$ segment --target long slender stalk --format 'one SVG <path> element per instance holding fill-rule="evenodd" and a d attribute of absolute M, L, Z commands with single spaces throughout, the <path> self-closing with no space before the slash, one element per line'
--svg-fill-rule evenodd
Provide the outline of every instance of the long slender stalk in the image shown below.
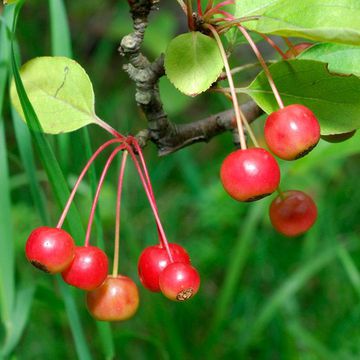
<path fill-rule="evenodd" d="M 140 177 L 140 179 L 142 183 L 147 196 L 154 215 L 158 228 L 160 235 L 163 240 L 163 244 L 171 262 L 173 262 L 174 261 L 169 247 L 165 232 L 162 226 L 158 211 L 153 198 L 152 197 L 145 178 L 140 165 L 130 145 L 126 143 L 124 143 L 124 144 L 129 152 L 131 157 Z"/>
<path fill-rule="evenodd" d="M 240 108 L 240 112 L 241 114 L 242 120 L 251 139 L 251 140 L 256 147 L 259 147 L 259 145 L 256 138 L 254 133 L 245 115 Z M 225 93 L 224 91 L 224 95 L 231 101 L 232 101 L 231 95 L 229 93 Z"/>
<path fill-rule="evenodd" d="M 158 212 L 156 201 L 153 190 L 148 171 L 141 148 L 135 138 L 132 138 L 132 143 L 136 150 L 139 155 L 140 161 L 144 174 L 147 184 L 150 194 L 154 203 L 154 206 Z M 159 241 L 161 246 L 164 246 L 164 240 L 161 235 L 158 225 L 157 224 L 157 229 L 159 237 Z"/>
<path fill-rule="evenodd" d="M 186 15 L 187 13 L 187 9 L 186 5 L 183 0 L 177 0 L 178 3 L 184 12 Z"/>
<path fill-rule="evenodd" d="M 270 71 L 265 61 L 257 47 L 255 43 L 245 28 L 240 25 L 239 24 L 238 28 L 242 33 L 246 39 L 253 50 L 259 61 L 268 79 L 271 88 L 274 94 L 276 101 L 277 101 L 280 108 L 284 108 L 284 105 L 280 95 L 275 84 Z"/>
<path fill-rule="evenodd" d="M 280 55 L 283 59 L 287 59 L 287 56 L 285 54 L 279 47 L 271 38 L 264 34 L 260 33 L 259 33 L 261 37 L 267 41 Z"/>
<path fill-rule="evenodd" d="M 123 144 L 115 148 L 107 160 L 100 177 L 98 185 L 93 201 L 88 222 L 88 224 L 85 237 L 85 242 L 84 246 L 89 246 L 92 225 L 95 213 L 96 207 L 99 197 L 102 186 L 106 176 L 108 170 L 114 158 L 117 154 L 117 153 L 125 148 Z"/>
<path fill-rule="evenodd" d="M 119 265 L 119 256 L 120 234 L 120 229 L 121 207 L 121 200 L 123 184 L 124 175 L 125 169 L 128 153 L 128 151 L 124 150 L 119 175 L 117 193 L 116 210 L 115 233 L 114 248 L 113 269 L 112 273 L 113 277 L 117 277 L 118 273 Z"/>
<path fill-rule="evenodd" d="M 103 150 L 112 144 L 115 143 L 121 142 L 121 140 L 117 138 L 118 139 L 112 139 L 108 141 L 99 147 L 91 157 L 83 169 L 76 182 L 70 195 L 62 213 L 56 227 L 61 228 L 71 205 L 77 190 L 80 184 L 92 163 Z"/>
<path fill-rule="evenodd" d="M 242 149 L 247 149 L 246 141 L 242 124 L 240 110 L 238 101 L 231 72 L 225 51 L 221 41 L 220 37 L 212 25 L 207 24 L 206 26 L 212 33 L 217 43 L 222 56 L 227 76 L 234 107 L 235 115 L 238 129 L 239 133 L 240 143 Z"/>

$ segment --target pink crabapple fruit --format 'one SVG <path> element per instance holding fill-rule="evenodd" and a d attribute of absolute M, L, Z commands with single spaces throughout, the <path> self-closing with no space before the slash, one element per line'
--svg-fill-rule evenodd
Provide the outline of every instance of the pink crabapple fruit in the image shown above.
<path fill-rule="evenodd" d="M 92 290 L 100 286 L 106 278 L 108 273 L 108 259 L 105 253 L 100 248 L 93 246 L 80 246 L 75 248 L 75 257 L 69 266 L 62 274 L 63 280 L 70 285 L 88 291 Z"/>
<path fill-rule="evenodd" d="M 195 295 L 198 291 L 200 284 L 200 277 L 196 269 L 189 264 L 176 262 L 173 262 L 166 267 L 160 274 L 159 279 L 159 283 L 161 291 L 168 299 L 175 301 L 184 301 L 190 298 Z"/>
<path fill-rule="evenodd" d="M 64 271 L 69 265 L 74 258 L 75 250 L 75 246 L 73 238 L 65 230 L 43 226 L 32 231 L 26 243 L 25 250 L 26 256 L 30 263 L 41 270 L 52 274 Z"/>
<path fill-rule="evenodd" d="M 303 52 L 310 47 L 314 45 L 315 44 L 307 42 L 303 42 L 295 45 L 290 49 L 285 52 L 285 56 L 288 60 L 289 59 L 295 58 Z"/>
<path fill-rule="evenodd" d="M 139 304 L 139 295 L 137 286 L 132 279 L 126 276 L 119 275 L 115 277 L 109 275 L 101 286 L 91 291 L 86 294 L 86 305 L 89 312 L 96 320 L 103 321 L 122 321 L 131 318 L 137 311 Z"/>
<path fill-rule="evenodd" d="M 138 272 L 140 280 L 144 287 L 151 291 L 156 292 L 160 292 L 159 281 L 159 276 L 162 271 L 169 265 L 170 261 L 168 254 L 165 248 L 160 245 L 153 245 L 155 246 L 150 246 L 144 249 L 139 258 L 138 265 Z M 190 260 L 189 256 L 186 251 L 183 247 L 177 244 L 173 243 L 169 243 L 169 248 L 173 258 L 174 262 L 180 262 L 190 264 Z"/>
<path fill-rule="evenodd" d="M 299 104 L 292 104 L 276 111 L 269 115 L 265 124 L 264 133 L 266 142 L 270 150 L 278 157 L 285 160 L 294 160 L 303 157 L 315 147 L 320 138 L 320 126 L 317 119 L 311 110 L 304 106 Z"/>
<path fill-rule="evenodd" d="M 269 214 L 272 225 L 277 231 L 288 237 L 294 237 L 302 234 L 309 230 L 315 222 L 317 217 L 317 208 L 311 197 L 301 191 L 290 190 L 282 193 L 282 197 L 278 195 L 272 202 L 269 209 Z"/>
<path fill-rule="evenodd" d="M 354 136 L 356 132 L 356 130 L 355 130 L 348 132 L 344 133 L 334 134 L 325 135 L 321 135 L 321 138 L 326 141 L 332 143 L 339 143 L 347 140 Z"/>
<path fill-rule="evenodd" d="M 239 201 L 254 201 L 269 195 L 275 191 L 279 184 L 280 178 L 280 169 L 274 157 L 267 151 L 261 148 L 253 148 L 242 150 L 236 150 L 226 157 L 222 164 L 220 172 L 220 177 L 224 188 L 230 196 Z"/>

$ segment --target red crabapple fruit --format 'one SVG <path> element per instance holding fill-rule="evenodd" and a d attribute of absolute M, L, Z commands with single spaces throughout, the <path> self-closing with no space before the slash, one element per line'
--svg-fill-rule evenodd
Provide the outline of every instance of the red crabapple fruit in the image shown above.
<path fill-rule="evenodd" d="M 144 249 L 139 258 L 138 265 L 138 272 L 140 280 L 144 287 L 151 291 L 156 292 L 160 292 L 159 281 L 159 276 L 162 271 L 169 265 L 170 261 L 169 257 L 165 248 L 160 245 L 153 245 L 155 246 L 150 246 Z M 184 248 L 177 244 L 173 243 L 169 243 L 170 252 L 171 252 L 174 262 L 181 262 L 185 263 L 190 264 L 190 260 L 189 256 Z"/>
<path fill-rule="evenodd" d="M 65 231 L 59 228 L 54 228 L 43 226 L 32 231 L 26 243 L 25 251 L 27 259 L 31 262 L 31 264 L 43 271 L 54 274 L 64 271 L 69 265 L 74 258 L 75 250 L 75 245 L 72 237 Z"/>
<path fill-rule="evenodd" d="M 86 303 L 88 311 L 96 320 L 103 321 L 122 321 L 131 318 L 137 311 L 139 303 L 139 295 L 137 287 L 133 280 L 126 276 L 119 275 L 115 277 L 109 275 L 101 286 L 91 291 L 86 294 Z"/>
<path fill-rule="evenodd" d="M 220 172 L 220 177 L 223 185 L 228 194 L 236 200 L 248 202 L 257 200 L 269 195 L 275 191 L 279 184 L 280 178 L 280 169 L 274 157 L 267 151 L 261 148 L 250 148 L 252 149 L 238 150 L 233 152 L 225 158 L 222 164 Z"/>
<path fill-rule="evenodd" d="M 107 277 L 108 271 L 108 259 L 105 253 L 100 248 L 93 246 L 81 246 L 75 248 L 75 257 L 69 266 L 62 274 L 63 279 L 68 284 L 87 291 L 93 290 L 101 285 Z"/>
<path fill-rule="evenodd" d="M 200 277 L 196 269 L 189 264 L 184 263 L 174 262 L 167 266 L 160 274 L 159 279 L 159 283 L 161 291 L 165 296 L 171 300 L 184 301 L 190 298 L 195 295 L 198 291 L 200 284 Z"/>
<path fill-rule="evenodd" d="M 312 198 L 303 192 L 299 191 L 291 190 L 282 193 L 282 197 L 278 196 L 273 200 L 270 206 L 269 213 L 270 219 L 273 226 L 277 231 L 288 237 L 294 237 L 302 234 L 309 230 L 315 222 L 317 217 L 317 208 Z"/>
<path fill-rule="evenodd" d="M 270 150 L 278 157 L 285 160 L 294 160 L 303 157 L 315 147 L 320 138 L 320 126 L 317 119 L 311 110 L 304 106 L 299 104 L 293 104 L 278 110 L 269 115 L 265 124 L 264 133 L 266 142 Z"/>

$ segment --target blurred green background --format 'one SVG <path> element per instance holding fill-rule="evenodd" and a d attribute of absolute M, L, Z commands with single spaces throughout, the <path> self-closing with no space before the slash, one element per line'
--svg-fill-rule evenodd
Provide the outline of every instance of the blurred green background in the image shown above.
<path fill-rule="evenodd" d="M 245 359 L 360 359 L 360 242 L 360 193 L 358 189 L 360 138 L 359 133 L 347 142 L 333 145 L 322 141 L 310 155 L 293 163 L 281 162 L 283 189 L 298 189 L 310 193 L 317 202 L 319 215 L 316 225 L 304 236 L 290 240 L 278 234 L 270 226 L 267 210 L 272 197 L 250 204 L 237 203 L 226 195 L 220 183 L 218 173 L 222 160 L 233 148 L 230 134 L 223 134 L 207 144 L 197 144 L 160 159 L 152 143 L 144 150 L 164 226 L 170 241 L 179 243 L 187 249 L 202 278 L 201 290 L 190 302 L 176 303 L 143 289 L 137 277 L 137 259 L 143 248 L 157 242 L 153 216 L 132 164 L 127 168 L 122 215 L 120 271 L 134 279 L 139 286 L 141 303 L 137 316 L 125 322 L 108 325 L 96 323 L 86 311 L 83 292 L 65 287 L 58 278 L 45 275 L 30 266 L 24 257 L 24 245 L 29 233 L 46 219 L 54 226 L 61 212 L 37 153 L 33 164 L 30 152 L 20 152 L 31 145 L 26 127 L 11 110 L 6 88 L 0 124 L 0 239 L 2 324 L 0 330 L 2 357 L 16 359 Z M 121 38 L 131 31 L 132 24 L 126 1 L 88 1 L 65 2 L 69 19 L 73 56 L 87 71 L 94 85 L 97 114 L 123 133 L 135 133 L 147 125 L 134 100 L 134 86 L 121 69 L 124 61 L 116 51 Z M 67 26 L 62 25 L 60 12 L 49 13 L 49 6 L 61 5 L 61 1 L 26 1 L 20 16 L 16 37 L 23 62 L 32 58 L 66 51 Z M 218 94 L 204 94 L 192 99 L 180 95 L 165 78 L 161 80 L 162 101 L 173 122 L 193 121 L 228 108 L 230 103 Z M 144 45 L 144 53 L 154 60 L 175 34 L 186 31 L 186 23 L 175 1 L 161 2 L 161 11 L 152 14 Z M 69 186 L 73 185 L 88 157 L 87 133 L 81 130 L 69 135 L 47 136 Z M 104 244 L 108 255 L 112 257 L 117 168 L 110 169 L 100 200 L 100 216 L 93 231 L 92 243 Z M 75 201 L 85 227 L 92 200 L 92 179 L 86 178 Z M 255 61 L 247 46 L 240 46 L 231 59 L 234 66 Z M 88 132 L 93 150 L 109 138 L 102 129 L 90 125 Z M 39 202 L 44 194 L 45 210 L 41 217 L 32 192 L 37 192 Z M 257 70 L 235 78 L 238 84 L 245 84 L 256 74 Z M 3 51 L 0 75 L 10 66 Z M 96 163 L 96 173 L 100 173 L 105 161 L 104 155 Z M 267 45 L 260 43 L 268 58 L 276 58 Z M 261 138 L 262 118 L 256 122 L 255 129 Z M 36 188 L 34 178 L 41 183 L 41 192 Z M 9 300 L 14 309 L 5 310 Z M 54 37 L 54 31 L 64 36 Z M 1 7 L 1 19 L 5 15 Z"/>

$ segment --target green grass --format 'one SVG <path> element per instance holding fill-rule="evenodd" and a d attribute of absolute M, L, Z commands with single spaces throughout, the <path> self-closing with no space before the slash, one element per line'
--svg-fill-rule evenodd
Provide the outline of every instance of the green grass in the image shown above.
<path fill-rule="evenodd" d="M 144 149 L 164 225 L 170 241 L 180 243 L 189 251 L 193 263 L 199 270 L 202 280 L 200 292 L 190 302 L 178 304 L 142 289 L 137 274 L 137 259 L 143 248 L 157 242 L 155 223 L 135 169 L 130 165 L 126 172 L 122 213 L 120 271 L 135 280 L 140 290 L 140 307 L 137 315 L 129 321 L 110 325 L 93 321 L 85 308 L 83 291 L 68 288 L 59 277 L 51 277 L 32 268 L 24 258 L 23 247 L 29 232 L 41 224 L 55 225 L 71 186 L 94 149 L 109 137 L 105 132 L 92 126 L 74 133 L 58 136 L 46 136 L 36 131 L 30 132 L 11 109 L 8 96 L 8 78 L 10 71 L 9 39 L 2 20 L 0 40 L 0 265 L 0 304 L 1 308 L 0 357 L 19 359 L 211 359 L 327 359 L 354 360 L 360 358 L 360 312 L 359 235 L 360 193 L 358 189 L 360 141 L 359 134 L 346 143 L 332 145 L 321 142 L 313 152 L 299 161 L 281 164 L 283 188 L 308 191 L 315 197 L 319 211 L 318 221 L 309 233 L 295 240 L 282 237 L 271 228 L 267 213 L 270 198 L 251 204 L 240 204 L 230 199 L 224 192 L 217 176 L 222 159 L 232 150 L 231 135 L 225 134 L 207 144 L 198 144 L 164 158 L 158 158 L 152 144 Z M 19 19 L 16 38 L 22 63 L 35 56 L 52 54 L 72 56 L 87 70 L 94 84 L 97 114 L 125 133 L 134 133 L 146 125 L 134 101 L 134 87 L 121 69 L 123 61 L 116 51 L 121 36 L 132 30 L 126 2 L 71 2 L 34 0 L 25 3 Z M 161 87 L 167 100 L 164 104 L 174 120 L 180 123 L 221 111 L 227 103 L 214 94 L 186 100 L 163 81 Z M 112 257 L 117 166 L 109 171 L 101 197 L 93 239 Z M 100 157 L 81 187 L 68 219 L 67 227 L 80 245 L 84 237 L 84 229 L 98 175 L 106 158 Z M 165 46 L 164 27 L 171 33 L 176 31 L 176 1 L 160 14 L 153 14 L 144 51 L 152 57 Z M 36 130 L 38 123 L 17 76 L 17 82 L 30 127 Z M 9 5 L 1 15 L 10 28 L 14 8 Z"/>

